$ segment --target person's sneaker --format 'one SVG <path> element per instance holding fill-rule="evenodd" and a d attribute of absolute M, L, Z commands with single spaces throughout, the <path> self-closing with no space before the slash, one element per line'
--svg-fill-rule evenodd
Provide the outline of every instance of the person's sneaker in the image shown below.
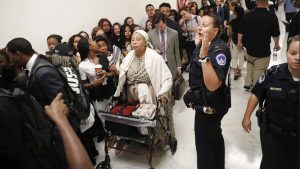
<path fill-rule="evenodd" d="M 234 80 L 237 80 L 239 77 L 236 73 L 234 76 Z"/>
<path fill-rule="evenodd" d="M 251 86 L 244 85 L 244 89 L 247 91 L 250 91 L 251 87 Z"/>

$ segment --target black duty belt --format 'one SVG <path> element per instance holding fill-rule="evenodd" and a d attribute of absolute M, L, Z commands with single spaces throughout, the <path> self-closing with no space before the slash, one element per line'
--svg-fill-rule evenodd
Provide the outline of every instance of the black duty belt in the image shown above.
<path fill-rule="evenodd" d="M 201 92 L 201 90 L 191 90 L 191 91 L 193 94 L 195 99 L 197 99 L 192 101 L 195 101 L 193 102 L 195 107 L 194 107 L 196 111 L 203 112 L 206 114 L 210 114 L 210 115 L 215 113 L 216 111 L 215 109 L 208 105 L 207 98 L 206 94 L 203 91 L 204 91 L 204 87 L 203 87 Z M 200 101 L 202 102 L 198 102 L 196 100 L 202 100 Z"/>

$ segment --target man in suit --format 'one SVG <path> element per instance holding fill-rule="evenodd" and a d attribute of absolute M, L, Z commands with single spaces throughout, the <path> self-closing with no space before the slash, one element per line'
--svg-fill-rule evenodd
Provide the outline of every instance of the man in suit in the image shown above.
<path fill-rule="evenodd" d="M 227 5 L 225 4 L 223 4 L 223 0 L 217 0 L 215 1 L 216 7 L 216 13 L 219 18 L 221 24 L 223 25 L 224 21 L 227 20 L 228 22 L 229 16 L 229 10 Z"/>
<path fill-rule="evenodd" d="M 178 22 L 174 21 L 170 19 L 169 18 L 171 14 L 171 5 L 168 3 L 164 2 L 160 4 L 159 7 L 160 12 L 161 12 L 165 15 L 166 19 L 166 23 L 167 27 L 171 28 L 172 29 L 177 31 L 178 33 L 179 43 L 179 47 L 180 57 L 181 59 L 183 55 L 182 50 L 183 47 L 182 40 L 184 40 L 182 36 L 182 32 L 179 26 Z"/>
<path fill-rule="evenodd" d="M 155 14 L 153 18 L 153 24 L 155 24 L 156 28 L 148 32 L 149 37 L 149 41 L 153 46 L 154 50 L 158 51 L 162 56 L 166 62 L 172 74 L 174 80 L 176 78 L 177 74 L 181 74 L 181 64 L 179 48 L 179 44 L 178 35 L 177 31 L 174 30 L 166 26 L 166 18 L 164 14 L 160 12 L 156 14 Z"/>
<path fill-rule="evenodd" d="M 165 15 L 166 17 L 166 25 L 170 28 L 175 30 L 179 33 L 180 30 L 179 25 L 177 22 L 170 19 L 169 19 L 171 12 L 171 5 L 168 3 L 164 2 L 160 4 L 159 7 L 159 11 Z"/>
<path fill-rule="evenodd" d="M 33 49 L 29 41 L 23 38 L 15 38 L 9 42 L 6 46 L 6 52 L 10 59 L 13 65 L 17 68 L 26 70 L 27 78 L 27 90 L 39 103 L 43 107 L 50 104 L 57 94 L 61 92 L 65 96 L 67 96 L 66 91 L 64 88 L 64 83 L 59 74 L 57 70 L 53 67 L 42 67 L 36 71 L 34 76 L 31 71 L 38 65 L 48 61 L 41 56 L 43 55 L 37 55 Z M 58 168 L 67 169 L 68 167 L 66 162 L 66 158 L 64 153 L 64 149 L 62 141 L 59 135 L 55 135 L 54 141 L 56 142 L 53 146 L 53 150 L 49 150 L 48 156 L 44 158 L 46 158 L 52 162 L 49 165 L 40 167 L 43 168 L 51 169 Z M 78 123 L 75 118 L 69 118 L 72 123 L 73 127 L 77 125 L 76 122 Z M 35 83 L 30 83 L 33 79 Z M 65 98 L 66 102 L 68 100 Z M 72 115 L 69 116 L 72 117 Z"/>

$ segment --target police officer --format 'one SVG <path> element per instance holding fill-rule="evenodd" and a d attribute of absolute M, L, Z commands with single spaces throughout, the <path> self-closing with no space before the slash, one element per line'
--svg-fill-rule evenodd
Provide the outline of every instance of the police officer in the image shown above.
<path fill-rule="evenodd" d="M 220 23 L 217 16 L 207 15 L 202 18 L 197 34 L 195 42 L 197 46 L 191 61 L 191 65 L 189 79 L 190 90 L 185 94 L 184 99 L 186 105 L 195 109 L 195 138 L 197 154 L 197 165 L 198 169 L 224 169 L 225 150 L 221 127 L 221 121 L 223 117 L 228 111 L 229 107 L 228 103 L 229 99 L 225 82 L 231 59 L 230 51 L 225 42 L 220 39 Z"/>
<path fill-rule="evenodd" d="M 299 91 L 300 85 L 300 57 L 299 52 L 300 40 L 300 36 L 298 35 L 288 40 L 287 48 L 287 63 L 273 66 L 264 73 L 259 79 L 253 89 L 243 118 L 242 125 L 245 131 L 250 132 L 251 128 L 251 122 L 250 118 L 253 111 L 258 103 L 263 106 L 262 111 L 262 120 L 260 134 L 262 150 L 262 159 L 260 169 L 299 169 L 299 116 L 300 112 L 299 107 L 299 100 L 300 95 Z"/>

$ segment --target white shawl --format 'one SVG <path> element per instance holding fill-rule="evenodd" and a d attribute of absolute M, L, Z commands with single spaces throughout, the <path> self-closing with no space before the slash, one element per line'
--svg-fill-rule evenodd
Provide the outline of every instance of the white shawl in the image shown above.
<path fill-rule="evenodd" d="M 170 90 L 172 86 L 172 77 L 171 73 L 162 56 L 153 50 L 147 47 L 145 53 L 145 67 L 148 74 L 156 96 L 158 97 L 160 95 L 170 91 Z M 119 81 L 116 92 L 115 92 L 114 96 L 117 97 L 119 96 L 123 89 L 123 87 L 126 81 L 126 73 L 134 57 L 134 50 L 130 52 L 129 52 L 125 58 L 124 58 L 123 62 L 120 66 L 119 73 Z"/>

